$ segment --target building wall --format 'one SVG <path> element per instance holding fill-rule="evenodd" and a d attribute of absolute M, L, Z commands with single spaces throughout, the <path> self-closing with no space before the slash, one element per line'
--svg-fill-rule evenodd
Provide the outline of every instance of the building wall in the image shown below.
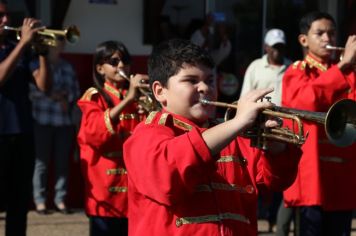
<path fill-rule="evenodd" d="M 66 52 L 77 53 L 93 53 L 96 45 L 101 42 L 107 40 L 121 40 L 127 47 L 132 55 L 148 55 L 151 51 L 152 46 L 143 44 L 143 0 L 118 0 L 116 5 L 106 4 L 97 4 L 89 3 L 89 0 L 72 0 L 66 15 L 63 26 L 74 24 L 80 28 L 81 36 L 80 41 L 74 45 L 68 45 Z"/>

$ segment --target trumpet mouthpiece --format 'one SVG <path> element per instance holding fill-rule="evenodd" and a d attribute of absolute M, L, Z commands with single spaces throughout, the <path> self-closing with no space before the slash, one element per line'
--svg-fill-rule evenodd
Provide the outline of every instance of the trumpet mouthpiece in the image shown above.
<path fill-rule="evenodd" d="M 199 100 L 201 104 L 206 105 L 210 104 L 209 103 L 209 101 L 205 99 L 201 99 Z"/>
<path fill-rule="evenodd" d="M 125 78 L 125 79 L 129 79 L 127 75 L 126 75 L 124 71 L 120 70 L 118 70 L 119 75 Z"/>
<path fill-rule="evenodd" d="M 326 45 L 325 48 L 331 50 L 340 50 L 341 51 L 345 49 L 342 47 L 338 47 L 330 45 Z"/>

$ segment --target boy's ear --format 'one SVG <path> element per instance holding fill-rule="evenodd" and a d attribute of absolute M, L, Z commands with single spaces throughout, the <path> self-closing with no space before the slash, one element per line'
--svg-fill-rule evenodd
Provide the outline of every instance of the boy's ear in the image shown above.
<path fill-rule="evenodd" d="M 301 45 L 305 48 L 309 47 L 308 46 L 307 35 L 303 34 L 301 34 L 298 36 L 298 40 Z"/>
<path fill-rule="evenodd" d="M 162 85 L 159 81 L 154 81 L 152 85 L 152 91 L 156 99 L 160 104 L 164 105 L 164 104 L 166 100 L 164 87 Z"/>

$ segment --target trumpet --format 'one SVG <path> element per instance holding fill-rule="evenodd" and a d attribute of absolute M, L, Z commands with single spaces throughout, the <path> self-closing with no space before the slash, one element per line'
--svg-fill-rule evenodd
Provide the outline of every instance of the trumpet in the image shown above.
<path fill-rule="evenodd" d="M 345 49 L 346 48 L 329 45 L 326 45 L 325 48 L 329 50 L 344 51 Z"/>
<path fill-rule="evenodd" d="M 325 48 L 329 50 L 335 51 L 339 51 L 340 53 L 339 58 L 340 62 L 343 58 L 343 56 L 345 48 L 341 47 L 334 46 L 330 45 L 326 45 Z"/>
<path fill-rule="evenodd" d="M 139 99 L 138 102 L 141 107 L 147 112 L 149 112 L 160 109 L 158 104 L 154 98 L 151 90 L 147 89 L 147 90 L 140 88 L 139 87 L 139 91 L 144 97 L 143 101 Z M 120 76 L 121 76 L 130 82 L 130 79 L 123 70 L 119 70 L 118 72 Z"/>
<path fill-rule="evenodd" d="M 63 30 L 47 29 L 40 30 L 36 33 L 39 35 L 39 39 L 38 39 L 40 44 L 50 46 L 57 47 L 57 43 L 56 40 L 61 37 L 62 37 L 67 41 L 70 43 L 75 43 L 79 40 L 80 36 L 80 32 L 78 28 L 74 25 L 71 25 Z M 21 27 L 16 27 L 4 26 L 4 29 L 10 31 L 15 31 L 17 40 L 21 40 Z"/>
<path fill-rule="evenodd" d="M 350 99 L 343 99 L 333 104 L 329 110 L 325 113 L 321 112 L 314 112 L 289 108 L 276 106 L 270 109 L 264 109 L 261 113 L 258 119 L 257 124 L 243 133 L 242 136 L 246 137 L 251 139 L 251 146 L 266 150 L 267 148 L 267 141 L 272 140 L 290 143 L 296 145 L 302 145 L 305 143 L 308 133 L 304 136 L 303 120 L 323 125 L 327 136 L 330 142 L 335 145 L 342 147 L 350 145 L 356 142 L 356 102 Z M 286 127 L 272 128 L 261 128 L 263 123 L 267 120 L 267 116 L 272 117 L 290 119 L 292 122 L 293 131 Z M 228 108 L 226 111 L 224 121 L 228 120 L 231 109 L 237 109 L 237 102 L 232 104 L 220 102 L 210 101 L 203 99 L 199 102 L 206 105 L 211 105 Z"/>

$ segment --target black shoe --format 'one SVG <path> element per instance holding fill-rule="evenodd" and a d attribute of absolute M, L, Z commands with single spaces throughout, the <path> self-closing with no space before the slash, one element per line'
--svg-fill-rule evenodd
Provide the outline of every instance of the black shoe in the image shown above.
<path fill-rule="evenodd" d="M 51 213 L 46 209 L 42 209 L 40 210 L 36 210 L 36 212 L 40 215 L 47 215 Z"/>
<path fill-rule="evenodd" d="M 57 211 L 62 214 L 67 214 L 65 215 L 70 214 L 74 213 L 73 212 L 72 210 L 67 208 L 68 207 L 60 208 L 57 206 L 55 206 L 56 211 Z"/>

